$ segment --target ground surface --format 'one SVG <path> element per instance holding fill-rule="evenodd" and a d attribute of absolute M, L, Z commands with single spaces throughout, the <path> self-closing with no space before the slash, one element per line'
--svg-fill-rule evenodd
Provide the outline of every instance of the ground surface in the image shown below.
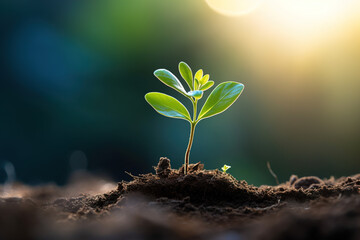
<path fill-rule="evenodd" d="M 182 170 L 171 169 L 169 160 L 163 157 L 156 168 L 156 174 L 147 174 L 133 177 L 133 181 L 115 184 L 85 176 L 85 181 L 77 181 L 64 188 L 49 186 L 34 188 L 18 185 L 10 187 L 4 185 L 0 191 L 8 193 L 0 199 L 0 239 L 163 239 L 263 239 L 360 239 L 360 175 L 339 178 L 321 179 L 314 177 L 303 177 L 291 176 L 288 182 L 275 186 L 266 186 L 256 187 L 249 185 L 244 181 L 238 181 L 228 174 L 215 170 L 203 170 L 203 165 L 198 163 L 190 166 L 189 175 L 182 174 Z"/>

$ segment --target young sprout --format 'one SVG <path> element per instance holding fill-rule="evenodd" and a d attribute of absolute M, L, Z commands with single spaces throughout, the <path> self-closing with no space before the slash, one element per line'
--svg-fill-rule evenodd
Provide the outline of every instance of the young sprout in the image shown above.
<path fill-rule="evenodd" d="M 199 121 L 214 116 L 223 112 L 231 106 L 235 102 L 242 92 L 244 88 L 244 85 L 240 83 L 231 81 L 221 83 L 213 90 L 205 102 L 205 103 L 198 114 L 198 101 L 202 98 L 204 91 L 208 90 L 214 85 L 214 81 L 209 80 L 210 78 L 209 74 L 204 75 L 202 69 L 197 71 L 194 76 L 190 67 L 184 62 L 179 62 L 179 71 L 182 77 L 188 85 L 190 91 L 187 92 L 176 76 L 166 69 L 159 69 L 154 72 L 154 75 L 162 82 L 166 85 L 176 90 L 190 100 L 193 106 L 193 114 L 191 118 L 189 112 L 183 104 L 173 97 L 159 92 L 151 92 L 146 94 L 145 97 L 146 101 L 159 113 L 167 117 L 183 119 L 190 123 L 190 134 L 188 146 L 185 155 L 184 174 L 187 174 L 188 170 L 190 152 L 193 141 L 195 128 Z"/>
<path fill-rule="evenodd" d="M 225 174 L 227 170 L 231 168 L 231 166 L 225 164 L 221 169 Z"/>

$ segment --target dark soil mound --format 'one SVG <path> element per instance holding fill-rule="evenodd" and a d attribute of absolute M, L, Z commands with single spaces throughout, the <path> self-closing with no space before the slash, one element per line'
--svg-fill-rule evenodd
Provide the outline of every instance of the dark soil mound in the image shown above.
<path fill-rule="evenodd" d="M 85 194 L 73 197 L 66 195 L 68 188 L 51 187 L 29 190 L 26 198 L 0 198 L 0 239 L 149 239 L 360 239 L 360 199 L 359 195 L 360 175 L 339 178 L 321 179 L 314 177 L 303 177 L 291 176 L 288 182 L 275 186 L 264 186 L 256 187 L 235 179 L 231 175 L 215 170 L 204 170 L 200 163 L 190 165 L 189 174 L 184 175 L 182 169 L 171 169 L 170 160 L 162 157 L 155 169 L 156 173 L 133 176 L 133 181 L 119 183 L 117 188 L 104 194 L 93 195 Z"/>
<path fill-rule="evenodd" d="M 305 177 L 299 178 L 295 175 L 291 176 L 290 181 L 275 187 L 266 186 L 256 187 L 249 185 L 244 181 L 238 181 L 230 175 L 217 170 L 204 170 L 203 165 L 199 163 L 190 165 L 190 170 L 188 175 L 182 174 L 182 170 L 175 170 L 170 168 L 170 161 L 166 158 L 161 158 L 156 170 L 156 175 L 151 174 L 141 175 L 137 177 L 133 176 L 134 180 L 128 183 L 123 182 L 119 184 L 118 189 L 122 194 L 128 194 L 134 192 L 143 194 L 150 197 L 157 198 L 182 199 L 187 198 L 191 203 L 205 205 L 212 205 L 212 204 L 236 207 L 250 206 L 257 207 L 262 207 L 275 204 L 281 201 L 299 201 L 301 202 L 314 199 L 321 197 L 331 197 L 333 196 L 358 194 L 358 190 L 360 185 L 360 175 L 335 180 L 334 178 L 322 180 L 316 177 Z"/>

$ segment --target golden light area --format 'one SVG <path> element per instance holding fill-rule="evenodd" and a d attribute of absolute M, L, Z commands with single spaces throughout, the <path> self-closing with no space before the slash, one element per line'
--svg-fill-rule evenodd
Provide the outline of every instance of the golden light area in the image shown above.
<path fill-rule="evenodd" d="M 338 35 L 340 30 L 341 31 L 348 26 L 344 23 L 357 13 L 353 11 L 355 6 L 358 5 L 357 0 L 271 0 L 266 2 L 260 10 L 259 8 L 259 13 L 255 18 L 255 27 L 267 34 L 269 38 L 275 40 L 281 45 L 286 48 L 291 48 L 300 52 L 306 48 L 314 46 L 326 40 Z"/>
<path fill-rule="evenodd" d="M 321 58 L 335 52 L 341 52 L 343 48 L 358 47 L 358 37 L 360 33 L 360 1 L 356 0 L 268 0 L 262 2 L 257 9 L 246 15 L 234 18 L 213 19 L 214 23 L 218 25 L 218 36 L 222 36 L 222 42 L 226 41 L 225 45 L 233 46 L 232 53 L 255 63 L 257 68 L 261 68 L 261 72 L 265 75 L 270 74 L 265 70 L 282 72 L 287 65 L 291 64 L 292 71 L 302 71 L 311 66 L 312 60 L 321 62 Z M 227 6 L 226 1 L 220 1 L 217 6 Z M 328 61 L 328 56 L 324 60 Z"/>
<path fill-rule="evenodd" d="M 316 47 L 331 38 L 339 36 L 346 28 L 351 27 L 347 22 L 355 16 L 360 15 L 360 1 L 356 0 L 269 0 L 265 1 L 253 0 L 206 0 L 207 4 L 218 13 L 229 16 L 242 16 L 233 19 L 231 34 L 235 35 L 240 34 L 242 39 L 250 38 L 254 37 L 256 42 L 258 38 L 265 39 L 269 42 L 279 46 L 286 51 L 302 53 Z M 245 22 L 247 23 L 240 29 L 239 25 Z M 246 29 L 246 35 L 244 35 L 244 29 Z"/>
<path fill-rule="evenodd" d="M 264 113 L 265 117 L 273 124 L 279 124 L 279 128 L 297 129 L 291 124 L 298 124 L 298 119 L 302 119 L 302 126 L 309 127 L 318 126 L 311 130 L 319 129 L 319 136 L 325 132 L 338 139 L 349 137 L 357 127 L 360 119 L 360 110 L 358 106 L 360 96 L 357 90 L 360 86 L 360 0 L 268 0 L 262 2 L 256 9 L 246 15 L 234 18 L 212 18 L 212 24 L 218 26 L 217 31 L 219 46 L 232 46 L 228 54 L 234 62 L 250 73 L 254 80 L 248 83 L 256 92 L 264 109 L 271 109 L 270 113 Z M 306 146 L 306 134 L 299 132 L 294 135 L 304 136 L 303 142 Z"/>
<path fill-rule="evenodd" d="M 228 16 L 239 16 L 244 15 L 250 13 L 258 7 L 263 0 L 206 0 L 206 2 L 209 6 L 211 8 L 215 11 L 221 14 Z"/>

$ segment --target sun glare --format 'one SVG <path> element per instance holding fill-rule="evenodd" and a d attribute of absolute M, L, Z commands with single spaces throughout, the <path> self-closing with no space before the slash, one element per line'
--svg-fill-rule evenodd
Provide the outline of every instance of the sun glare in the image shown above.
<path fill-rule="evenodd" d="M 219 13 L 229 16 L 243 16 L 234 20 L 230 27 L 232 36 L 238 32 L 239 37 L 244 41 L 257 42 L 266 39 L 265 44 L 271 49 L 278 50 L 277 47 L 292 54 L 304 54 L 320 47 L 325 43 L 330 41 L 334 38 L 338 38 L 348 28 L 353 26 L 353 18 L 358 15 L 360 4 L 360 0 L 269 0 L 265 1 L 253 0 L 206 0 L 207 4 L 213 9 Z M 246 17 L 246 23 L 242 20 Z M 259 44 L 255 45 L 258 49 Z"/>
<path fill-rule="evenodd" d="M 321 37 L 327 37 L 348 14 L 349 1 L 337 0 L 274 0 L 267 3 L 258 19 L 259 23 L 280 36 L 285 36 L 287 40 L 290 40 L 296 42 Z"/>

